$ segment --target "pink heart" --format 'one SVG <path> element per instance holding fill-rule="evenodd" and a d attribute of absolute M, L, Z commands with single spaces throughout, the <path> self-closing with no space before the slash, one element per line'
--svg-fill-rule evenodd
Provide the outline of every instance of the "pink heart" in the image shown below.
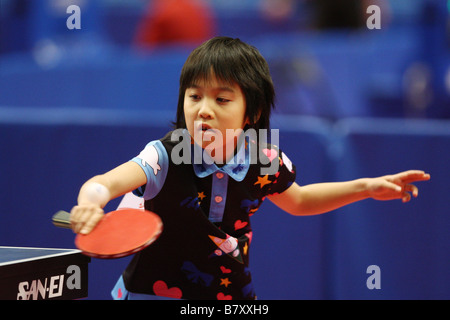
<path fill-rule="evenodd" d="M 227 269 L 226 267 L 222 266 L 220 266 L 220 270 L 221 268 L 222 273 L 226 274 L 227 273 L 231 273 L 231 269 Z"/>
<path fill-rule="evenodd" d="M 249 240 L 249 243 L 251 243 L 252 239 L 252 231 L 250 231 L 250 232 L 245 234 Z"/>
<path fill-rule="evenodd" d="M 117 298 L 120 299 L 121 299 L 123 295 L 122 292 L 121 287 L 120 289 L 119 287 L 118 292 Z"/>
<path fill-rule="evenodd" d="M 244 222 L 240 220 L 237 220 L 234 225 L 235 229 L 236 230 L 244 228 L 248 223 L 249 222 Z"/>
<path fill-rule="evenodd" d="M 271 161 L 277 157 L 278 156 L 278 152 L 276 150 L 272 149 L 264 149 L 262 150 L 263 152 L 269 159 Z"/>
<path fill-rule="evenodd" d="M 159 296 L 172 297 L 170 298 L 180 299 L 182 296 L 182 292 L 179 288 L 175 287 L 169 288 L 165 282 L 161 280 L 157 281 L 153 284 L 153 290 L 156 295 Z"/>
<path fill-rule="evenodd" d="M 216 172 L 216 176 L 218 179 L 222 179 L 224 176 L 224 174 L 220 172 L 218 172 L 217 174 Z"/>
<path fill-rule="evenodd" d="M 217 299 L 220 300 L 232 300 L 232 296 L 230 295 L 225 295 L 222 293 L 218 293 L 217 295 Z"/>

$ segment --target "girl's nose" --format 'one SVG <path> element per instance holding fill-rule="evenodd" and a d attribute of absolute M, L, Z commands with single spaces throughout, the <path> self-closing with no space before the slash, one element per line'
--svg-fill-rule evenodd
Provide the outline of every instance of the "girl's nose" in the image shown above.
<path fill-rule="evenodd" d="M 212 119 L 213 117 L 213 113 L 212 109 L 209 104 L 208 101 L 207 102 L 205 98 L 201 105 L 198 113 L 199 117 L 203 119 Z"/>

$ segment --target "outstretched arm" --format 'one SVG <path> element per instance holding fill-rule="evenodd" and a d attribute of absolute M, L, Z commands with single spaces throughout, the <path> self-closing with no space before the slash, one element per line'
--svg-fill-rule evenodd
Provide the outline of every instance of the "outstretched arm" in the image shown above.
<path fill-rule="evenodd" d="M 104 213 L 103 209 L 106 204 L 111 200 L 137 188 L 145 184 L 147 180 L 144 171 L 135 163 L 130 161 L 121 165 L 114 169 L 104 174 L 96 176 L 87 181 L 81 188 L 78 197 L 78 205 L 74 206 L 71 211 L 71 224 L 74 232 L 86 234 L 90 232 L 101 219 Z"/>
<path fill-rule="evenodd" d="M 322 183 L 300 186 L 295 183 L 281 194 L 273 195 L 268 197 L 273 203 L 285 211 L 294 215 L 312 215 L 319 214 L 331 211 L 354 202 L 369 198 L 380 200 L 385 200 L 402 199 L 403 203 L 411 200 L 411 196 L 418 197 L 418 188 L 411 183 L 419 181 L 425 181 L 430 179 L 430 175 L 421 170 L 410 170 L 395 174 L 374 178 L 365 178 L 343 182 Z"/>

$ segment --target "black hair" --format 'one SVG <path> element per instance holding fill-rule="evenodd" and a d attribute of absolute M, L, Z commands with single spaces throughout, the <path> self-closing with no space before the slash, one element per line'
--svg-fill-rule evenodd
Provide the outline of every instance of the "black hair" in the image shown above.
<path fill-rule="evenodd" d="M 250 122 L 249 127 L 256 129 L 269 129 L 270 125 L 270 114 L 274 106 L 275 91 L 267 62 L 262 56 L 256 48 L 243 42 L 239 39 L 235 39 L 227 37 L 215 37 L 205 42 L 191 52 L 184 65 L 181 71 L 178 103 L 175 128 L 186 128 L 184 109 L 184 98 L 186 89 L 203 80 L 207 80 L 214 76 L 220 81 L 227 83 L 236 83 L 241 89 L 244 95 L 246 103 L 246 116 Z"/>

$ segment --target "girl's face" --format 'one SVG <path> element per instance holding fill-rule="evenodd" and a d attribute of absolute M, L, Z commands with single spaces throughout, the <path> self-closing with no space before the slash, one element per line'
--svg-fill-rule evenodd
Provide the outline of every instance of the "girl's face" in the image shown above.
<path fill-rule="evenodd" d="M 225 162 L 233 156 L 236 145 L 236 138 L 245 126 L 249 122 L 245 115 L 246 111 L 246 105 L 245 98 L 241 89 L 237 84 L 231 84 L 219 82 L 213 75 L 210 80 L 200 82 L 186 89 L 184 100 L 184 110 L 186 125 L 191 137 L 193 137 L 196 143 L 204 149 L 213 148 L 217 150 L 219 145 L 222 147 L 222 154 L 211 154 L 213 159 Z M 216 137 L 222 138 L 222 141 L 215 141 Z M 230 136 L 230 132 L 237 133 Z M 212 141 L 214 141 L 214 147 L 212 147 Z M 232 129 L 227 133 L 227 129 Z"/>

